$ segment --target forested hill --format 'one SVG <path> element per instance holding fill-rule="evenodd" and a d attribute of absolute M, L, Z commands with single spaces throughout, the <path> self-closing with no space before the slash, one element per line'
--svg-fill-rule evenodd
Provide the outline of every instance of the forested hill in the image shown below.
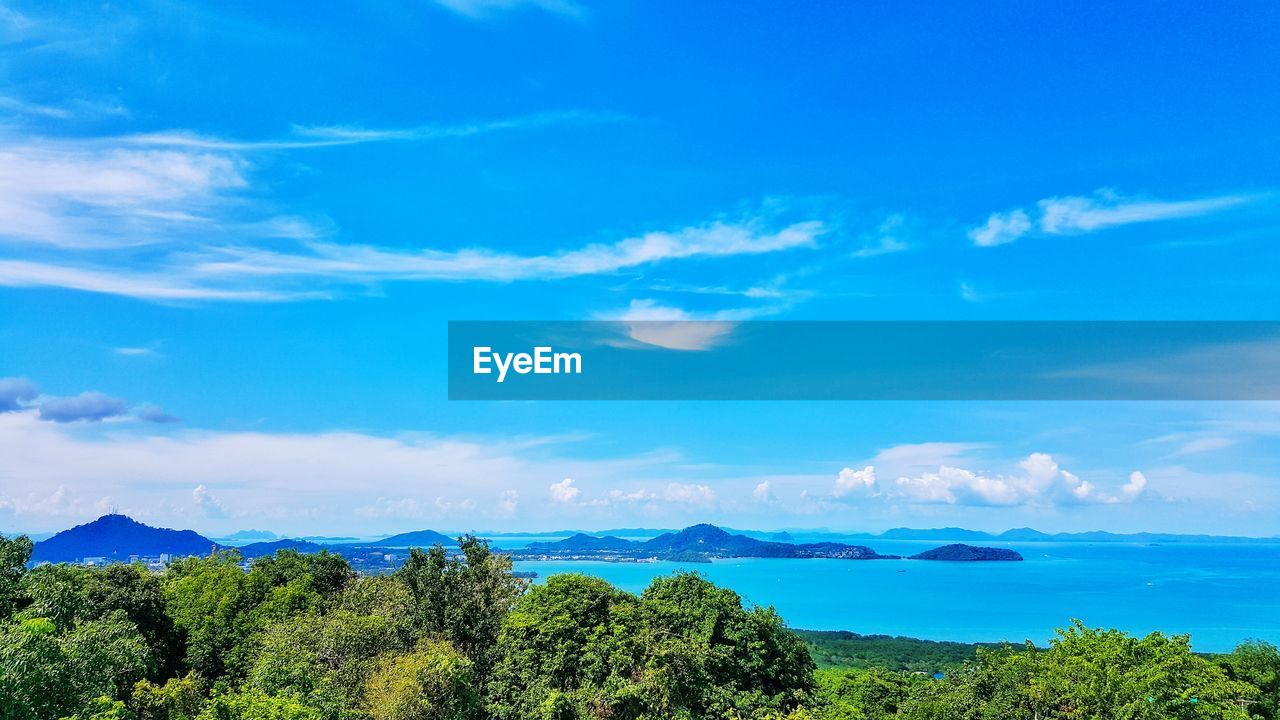
<path fill-rule="evenodd" d="M 428 547 L 439 544 L 448 547 L 457 545 L 457 540 L 438 532 L 431 530 L 420 530 L 390 536 L 383 539 L 361 544 L 380 547 Z"/>
<path fill-rule="evenodd" d="M 130 555 L 153 556 L 168 554 L 174 556 L 207 555 L 218 546 L 211 540 L 191 530 L 175 530 L 148 526 L 121 514 L 107 514 L 93 521 L 60 532 L 46 540 L 35 543 L 32 562 L 73 562 L 88 557 L 103 557 L 113 560 L 128 561 Z"/>
<path fill-rule="evenodd" d="M 711 524 L 698 524 L 677 532 L 668 532 L 646 541 L 631 541 L 611 536 L 602 537 L 580 534 L 559 541 L 534 543 L 513 552 L 514 556 L 527 558 L 546 557 L 592 557 L 633 558 L 652 557 L 681 560 L 700 560 L 737 557 L 772 558 L 808 558 L 883 559 L 895 557 L 882 555 L 865 546 L 826 542 L 803 544 L 766 541 L 728 532 Z"/>
<path fill-rule="evenodd" d="M 966 544 L 950 544 L 913 555 L 910 559 L 961 562 L 1002 561 L 1022 561 L 1023 557 L 1017 552 L 1009 549 L 971 546 Z"/>

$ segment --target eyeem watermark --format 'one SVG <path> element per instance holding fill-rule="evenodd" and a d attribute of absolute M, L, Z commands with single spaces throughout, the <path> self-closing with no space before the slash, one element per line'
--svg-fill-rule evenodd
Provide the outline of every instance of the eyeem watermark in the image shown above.
<path fill-rule="evenodd" d="M 521 374 L 582 374 L 582 358 L 580 353 L 555 352 L 551 346 L 535 346 L 532 353 L 500 353 L 487 346 L 474 346 L 473 351 L 473 374 L 492 374 L 496 370 L 498 383 L 503 383 L 509 370 Z"/>

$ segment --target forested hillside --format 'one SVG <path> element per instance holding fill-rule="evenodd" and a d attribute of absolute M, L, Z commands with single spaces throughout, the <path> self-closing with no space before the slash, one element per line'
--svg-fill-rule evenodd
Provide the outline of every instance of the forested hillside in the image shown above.
<path fill-rule="evenodd" d="M 533 587 L 510 574 L 510 561 L 473 537 L 462 537 L 459 555 L 440 547 L 415 552 L 395 575 L 361 577 L 338 555 L 285 550 L 256 560 L 246 573 L 234 551 L 177 561 L 162 573 L 123 563 L 96 568 L 53 564 L 27 569 L 32 544 L 25 538 L 0 539 L 0 720 L 755 720 L 1130 718 L 1276 718 L 1280 659 L 1274 646 L 1251 642 L 1216 660 L 1194 655 L 1186 638 L 1153 635 L 1140 639 L 1074 624 L 1046 648 L 981 648 L 970 661 L 948 664 L 944 676 L 895 669 L 916 661 L 883 657 L 884 666 L 817 670 L 804 641 L 770 608 L 745 607 L 739 595 L 689 573 L 657 579 L 638 597 L 589 576 L 565 574 Z M 958 649 L 943 645 L 931 663 Z"/>

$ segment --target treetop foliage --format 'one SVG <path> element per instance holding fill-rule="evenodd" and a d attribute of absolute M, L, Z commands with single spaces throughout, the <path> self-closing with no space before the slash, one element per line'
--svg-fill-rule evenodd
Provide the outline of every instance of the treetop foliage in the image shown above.
<path fill-rule="evenodd" d="M 897 718 L 905 720 L 1276 720 L 1280 685 L 1280 654 L 1272 644 L 1246 641 L 1231 655 L 1209 658 L 1193 653 L 1188 638 L 1155 633 L 1141 638 L 1073 622 L 1047 646 L 965 648 L 874 637 L 872 654 L 853 647 L 855 635 L 807 634 L 816 654 L 828 660 L 853 657 L 862 667 L 816 669 L 809 647 L 772 609 L 749 606 L 736 593 L 689 572 L 656 579 L 638 597 L 585 574 L 554 575 L 536 587 L 512 576 L 510 560 L 473 536 L 459 538 L 460 553 L 439 546 L 415 551 L 393 576 L 359 576 L 337 555 L 286 550 L 255 560 L 246 572 L 234 551 L 176 561 L 161 574 L 134 564 L 91 568 L 49 564 L 28 570 L 31 542 L 0 537 L 0 720 L 864 720 Z M 910 670 L 915 662 L 943 667 L 944 677 Z M 926 655 L 893 659 L 894 646 Z"/>

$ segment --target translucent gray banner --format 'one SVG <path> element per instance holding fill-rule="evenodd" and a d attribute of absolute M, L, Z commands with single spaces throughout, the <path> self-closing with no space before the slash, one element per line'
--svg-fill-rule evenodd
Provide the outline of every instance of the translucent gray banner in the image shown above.
<path fill-rule="evenodd" d="M 457 321 L 449 323 L 449 398 L 457 400 L 1280 400 L 1280 322 L 1075 322 L 879 322 Z"/>

